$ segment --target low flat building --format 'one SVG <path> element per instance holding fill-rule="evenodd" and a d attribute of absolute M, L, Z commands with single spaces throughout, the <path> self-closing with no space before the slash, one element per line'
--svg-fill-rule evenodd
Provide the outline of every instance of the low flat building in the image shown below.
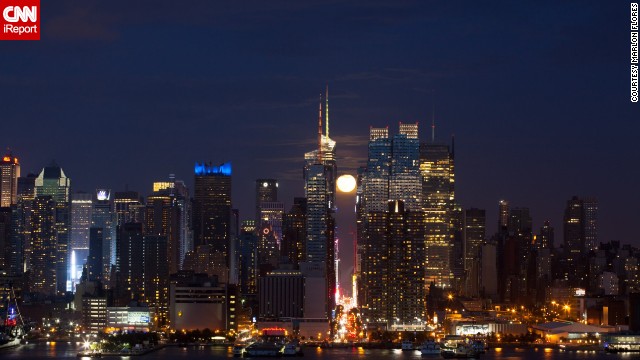
<path fill-rule="evenodd" d="M 111 330 L 126 331 L 140 331 L 147 332 L 154 329 L 155 321 L 155 310 L 153 307 L 139 306 L 133 307 L 107 307 L 107 328 Z"/>
<path fill-rule="evenodd" d="M 616 330 L 614 327 L 603 327 L 583 324 L 581 323 L 565 321 L 555 321 L 546 323 L 533 325 L 531 328 L 533 332 L 543 337 L 546 342 L 557 343 L 562 339 L 569 341 L 580 339 L 590 336 L 600 337 L 602 333 L 612 332 Z"/>

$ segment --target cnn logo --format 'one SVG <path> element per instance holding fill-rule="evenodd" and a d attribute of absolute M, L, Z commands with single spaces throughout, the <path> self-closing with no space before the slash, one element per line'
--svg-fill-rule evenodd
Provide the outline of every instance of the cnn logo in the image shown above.
<path fill-rule="evenodd" d="M 2 18 L 0 18 L 1 25 L 0 32 L 0 40 L 40 40 L 40 0 L 10 0 L 1 2 L 0 7 L 2 14 Z"/>

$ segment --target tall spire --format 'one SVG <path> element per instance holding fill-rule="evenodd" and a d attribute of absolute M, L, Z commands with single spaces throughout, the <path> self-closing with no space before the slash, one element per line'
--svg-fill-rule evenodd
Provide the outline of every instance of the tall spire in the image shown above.
<path fill-rule="evenodd" d="M 322 94 L 320 94 L 319 108 L 318 125 L 318 162 L 322 162 Z"/>
<path fill-rule="evenodd" d="M 325 102 L 325 119 L 326 133 L 326 137 L 329 138 L 329 95 L 328 84 L 326 85 Z"/>
<path fill-rule="evenodd" d="M 433 105 L 432 112 L 432 124 L 431 126 L 432 130 L 432 134 L 431 139 L 433 144 L 435 141 L 435 105 Z"/>

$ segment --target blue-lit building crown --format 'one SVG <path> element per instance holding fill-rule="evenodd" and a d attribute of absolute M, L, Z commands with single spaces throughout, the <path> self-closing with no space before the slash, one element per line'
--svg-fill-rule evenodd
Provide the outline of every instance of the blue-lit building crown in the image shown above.
<path fill-rule="evenodd" d="M 232 171 L 231 162 L 227 162 L 219 165 L 219 166 L 212 165 L 211 163 L 201 163 L 195 162 L 195 175 L 204 175 L 221 174 L 227 176 L 231 176 Z"/>

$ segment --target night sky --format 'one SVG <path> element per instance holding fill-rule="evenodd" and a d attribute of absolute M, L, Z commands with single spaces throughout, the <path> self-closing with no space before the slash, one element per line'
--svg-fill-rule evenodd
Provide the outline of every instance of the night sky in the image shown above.
<path fill-rule="evenodd" d="M 318 97 L 328 83 L 330 90 L 331 136 L 337 143 L 339 173 L 351 173 L 366 160 L 368 126 L 387 126 L 395 133 L 399 122 L 420 122 L 421 139 L 428 140 L 433 107 L 435 111 L 437 141 L 447 141 L 456 133 L 456 197 L 463 206 L 487 208 L 488 235 L 496 231 L 497 201 L 505 197 L 515 206 L 531 207 L 535 232 L 546 218 L 556 227 L 556 245 L 562 242 L 562 213 L 571 195 L 595 195 L 600 201 L 600 241 L 617 240 L 640 245 L 636 222 L 640 196 L 638 186 L 640 155 L 636 141 L 640 128 L 640 104 L 630 104 L 629 1 L 506 1 L 502 2 L 422 1 L 79 1 L 41 0 L 42 41 L 0 41 L 0 146 L 9 146 L 22 162 L 22 173 L 37 172 L 54 158 L 72 180 L 74 190 L 91 191 L 98 187 L 150 193 L 152 181 L 165 180 L 170 172 L 192 185 L 194 161 L 233 162 L 233 203 L 244 219 L 253 216 L 255 178 L 268 177 L 280 179 L 280 198 L 288 210 L 294 196 L 303 196 L 302 155 L 315 147 Z M 340 196 L 338 220 L 343 272 L 351 268 L 352 197 Z"/>

